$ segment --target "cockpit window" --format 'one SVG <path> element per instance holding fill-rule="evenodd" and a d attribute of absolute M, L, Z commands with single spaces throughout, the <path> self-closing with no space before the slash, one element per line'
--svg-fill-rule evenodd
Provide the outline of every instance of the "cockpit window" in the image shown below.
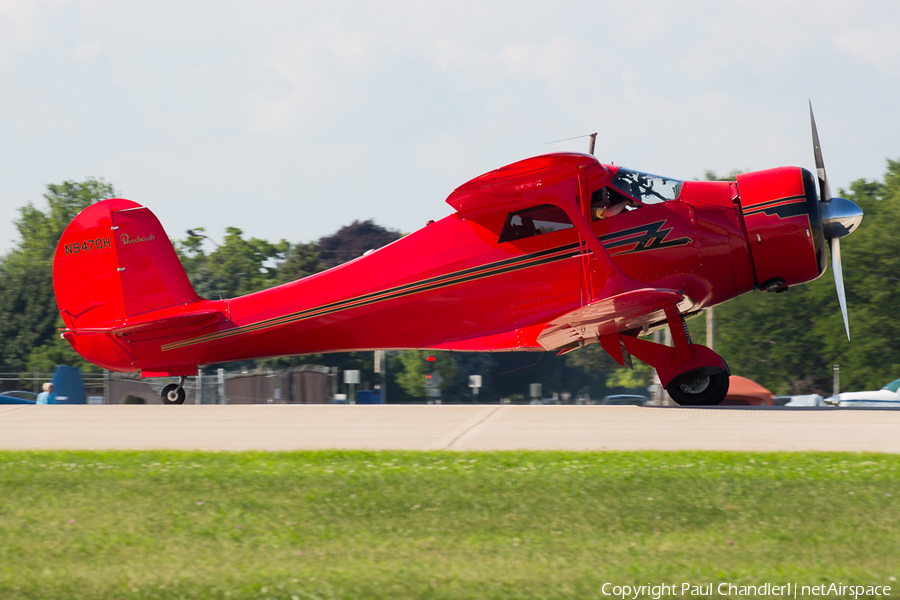
<path fill-rule="evenodd" d="M 509 213 L 500 236 L 499 243 L 522 239 L 574 227 L 563 209 L 553 205 L 542 205 L 540 206 Z"/>
<path fill-rule="evenodd" d="M 900 387 L 900 379 L 887 383 L 882 389 L 890 391 L 896 393 Z"/>
<path fill-rule="evenodd" d="M 650 204 L 678 199 L 683 183 L 683 181 L 620 168 L 612 181 L 612 185 L 621 191 L 644 204 Z"/>

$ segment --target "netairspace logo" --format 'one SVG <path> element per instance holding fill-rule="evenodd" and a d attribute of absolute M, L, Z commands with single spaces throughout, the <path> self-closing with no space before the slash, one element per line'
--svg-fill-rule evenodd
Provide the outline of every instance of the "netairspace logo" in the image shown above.
<path fill-rule="evenodd" d="M 858 598 L 862 596 L 890 596 L 891 586 L 861 585 L 850 585 L 839 582 L 830 584 L 806 585 L 795 583 L 778 584 L 766 583 L 759 585 L 738 585 L 725 582 L 717 585 L 710 583 L 696 585 L 689 583 L 673 584 L 619 585 L 611 583 L 604 583 L 601 589 L 602 595 L 624 599 L 651 598 L 658 600 L 663 597 L 681 596 L 690 597 L 706 597 L 714 595 L 725 596 L 782 596 L 786 598 L 815 597 L 831 596 L 835 597 Z"/>

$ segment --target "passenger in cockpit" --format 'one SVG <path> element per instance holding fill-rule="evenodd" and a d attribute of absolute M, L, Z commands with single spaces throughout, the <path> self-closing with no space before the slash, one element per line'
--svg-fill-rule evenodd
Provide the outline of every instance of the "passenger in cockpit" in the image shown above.
<path fill-rule="evenodd" d="M 630 205 L 634 208 L 634 203 L 623 195 L 616 193 L 611 197 L 609 188 L 605 187 L 593 192 L 591 199 L 591 214 L 592 220 L 598 220 L 605 219 L 620 214 Z"/>
<path fill-rule="evenodd" d="M 528 216 L 521 217 L 521 224 L 516 237 L 520 239 L 537 235 L 541 233 L 536 226 L 532 218 Z"/>

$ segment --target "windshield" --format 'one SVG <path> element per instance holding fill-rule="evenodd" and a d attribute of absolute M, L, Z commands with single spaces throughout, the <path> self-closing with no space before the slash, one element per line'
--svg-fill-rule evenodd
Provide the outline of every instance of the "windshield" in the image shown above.
<path fill-rule="evenodd" d="M 896 393 L 900 387 L 900 379 L 891 382 L 885 385 L 882 389 L 885 390 Z"/>
<path fill-rule="evenodd" d="M 32 401 L 35 401 L 37 394 L 35 393 L 24 391 L 19 391 L 14 391 L 3 392 L 0 396 L 2 396 L 20 399 Z"/>
<path fill-rule="evenodd" d="M 621 167 L 612 180 L 612 185 L 621 191 L 645 204 L 650 204 L 677 199 L 680 193 L 683 181 L 630 170 Z"/>

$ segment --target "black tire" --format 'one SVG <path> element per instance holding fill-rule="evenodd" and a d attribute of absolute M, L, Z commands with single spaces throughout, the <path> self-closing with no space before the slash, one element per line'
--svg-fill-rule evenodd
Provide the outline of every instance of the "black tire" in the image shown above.
<path fill-rule="evenodd" d="M 186 393 L 183 387 L 179 388 L 178 384 L 169 384 L 163 388 L 161 395 L 162 403 L 168 405 L 180 405 L 184 404 L 186 397 Z"/>
<path fill-rule="evenodd" d="M 678 404 L 684 406 L 715 406 L 720 404 L 727 394 L 730 382 L 728 372 L 718 370 L 711 374 L 705 369 L 685 373 L 675 378 L 666 386 L 666 390 L 671 398 Z"/>

